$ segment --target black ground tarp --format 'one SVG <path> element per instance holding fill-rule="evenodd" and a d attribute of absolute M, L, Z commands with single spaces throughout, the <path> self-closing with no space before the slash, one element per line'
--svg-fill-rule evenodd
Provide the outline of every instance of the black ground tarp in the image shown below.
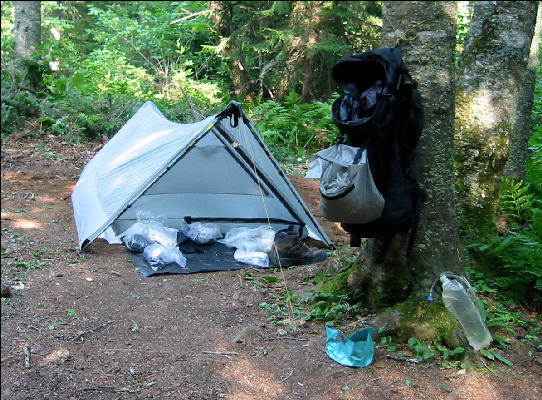
<path fill-rule="evenodd" d="M 142 253 L 137 253 L 129 251 L 132 260 L 142 275 L 146 277 L 157 274 L 184 274 L 200 272 L 207 272 L 231 270 L 246 268 L 262 268 L 257 266 L 238 262 L 234 259 L 235 249 L 227 246 L 221 243 L 216 242 L 208 245 L 201 245 L 203 253 L 197 252 L 189 254 L 182 253 L 187 260 L 185 268 L 181 268 L 178 264 L 174 263 L 169 264 L 157 271 L 153 270 L 145 259 Z"/>

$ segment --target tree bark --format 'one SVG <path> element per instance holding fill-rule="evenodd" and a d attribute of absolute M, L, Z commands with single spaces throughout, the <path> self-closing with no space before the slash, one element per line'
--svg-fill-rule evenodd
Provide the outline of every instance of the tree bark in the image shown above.
<path fill-rule="evenodd" d="M 532 116 L 532 112 L 536 79 L 536 72 L 539 62 L 539 54 L 540 38 L 542 27 L 542 2 L 538 2 L 537 19 L 532 39 L 527 63 L 527 67 L 524 73 L 523 82 L 517 108 L 516 115 L 514 116 L 513 137 L 509 156 L 504 168 L 503 176 L 510 179 L 521 180 L 525 178 L 527 164 L 529 157 L 528 145 L 529 139 L 532 134 L 533 123 Z"/>
<path fill-rule="evenodd" d="M 209 6 L 211 19 L 221 40 L 228 40 L 223 48 L 222 53 L 228 64 L 230 77 L 233 87 L 232 94 L 237 97 L 254 105 L 255 97 L 255 91 L 254 87 L 255 81 L 253 81 L 248 70 L 240 42 L 242 35 L 239 31 L 234 28 L 233 21 L 233 9 L 236 4 L 226 1 L 210 1 Z"/>
<path fill-rule="evenodd" d="M 397 43 L 402 50 L 404 62 L 413 77 L 418 83 L 418 89 L 423 100 L 426 122 L 418 147 L 420 154 L 418 161 L 420 185 L 430 195 L 422 212 L 417 238 L 416 252 L 412 260 L 408 260 L 403 267 L 407 269 L 414 268 L 412 276 L 413 295 L 425 295 L 430 284 L 441 272 L 450 271 L 460 274 L 464 274 L 464 267 L 460 258 L 459 241 L 455 201 L 453 151 L 454 123 L 454 85 L 455 69 L 454 58 L 457 14 L 456 3 L 451 1 L 435 1 L 429 2 L 418 1 L 414 2 L 385 2 L 383 30 L 383 45 L 389 47 Z"/>
<path fill-rule="evenodd" d="M 495 214 L 500 182 L 514 142 L 516 146 L 509 165 L 509 171 L 515 170 L 514 165 L 525 162 L 526 143 L 524 135 L 528 125 L 525 121 L 530 106 L 525 90 L 527 64 L 537 15 L 538 2 L 520 1 L 500 1 L 496 2 L 476 2 L 470 31 L 461 57 L 456 96 L 456 144 L 457 188 L 460 211 L 461 238 L 466 242 L 490 240 L 496 233 L 495 224 Z"/>
<path fill-rule="evenodd" d="M 305 60 L 305 56 L 307 41 L 306 30 L 309 29 L 304 21 L 307 15 L 312 16 L 309 18 L 314 18 L 315 14 L 311 9 L 311 2 L 295 2 L 290 15 L 288 27 L 294 34 L 288 53 L 288 58 L 285 63 L 283 76 L 281 80 L 277 94 L 278 101 L 282 101 L 287 97 L 290 92 L 299 88 L 299 69 L 303 64 Z"/>
<path fill-rule="evenodd" d="M 301 94 L 301 103 L 307 103 L 312 101 L 314 93 L 313 89 L 315 76 L 314 73 L 316 61 L 316 50 L 315 48 L 320 39 L 320 30 L 323 19 L 321 14 L 322 8 L 321 4 L 315 4 L 311 11 L 311 16 L 308 23 L 309 27 L 309 31 L 308 38 L 304 52 L 303 84 Z"/>
<path fill-rule="evenodd" d="M 331 91 L 331 69 L 333 65 L 318 47 L 327 32 L 332 32 L 331 36 L 335 38 L 343 38 L 340 31 L 344 29 L 337 15 L 324 7 L 325 2 L 319 1 L 305 2 L 299 1 L 295 3 L 290 15 L 289 28 L 294 34 L 288 53 L 288 58 L 285 63 L 283 76 L 281 80 L 277 94 L 277 99 L 282 102 L 292 90 L 301 93 L 300 103 L 310 102 L 323 95 L 329 95 Z"/>
<path fill-rule="evenodd" d="M 30 59 L 32 55 L 39 47 L 41 43 L 41 1 L 13 1 L 14 11 L 15 9 L 14 24 L 15 52 L 17 58 L 24 60 Z"/>
<path fill-rule="evenodd" d="M 15 56 L 13 61 L 8 68 L 12 71 L 11 75 L 16 83 L 20 88 L 36 94 L 43 88 L 43 78 L 39 63 L 39 57 L 36 53 L 41 43 L 41 1 L 14 1 L 13 3 L 15 14 L 13 31 L 15 42 Z"/>
<path fill-rule="evenodd" d="M 401 302 L 409 298 L 425 298 L 432 283 L 442 272 L 449 271 L 464 275 L 464 268 L 459 253 L 459 240 L 456 216 L 453 163 L 454 107 L 454 57 L 456 26 L 456 3 L 451 1 L 441 2 L 404 2 L 384 2 L 382 47 L 393 47 L 397 44 L 403 54 L 403 61 L 418 84 L 418 89 L 424 102 L 426 122 L 418 147 L 420 154 L 418 162 L 420 184 L 430 196 L 421 213 L 414 253 L 411 258 L 405 259 L 408 234 L 397 235 L 387 253 L 386 260 L 379 265 L 375 262 L 382 244 L 382 240 L 369 240 L 365 255 L 356 261 L 346 281 L 350 288 L 358 288 L 363 292 L 362 299 L 370 308 L 375 309 Z"/>

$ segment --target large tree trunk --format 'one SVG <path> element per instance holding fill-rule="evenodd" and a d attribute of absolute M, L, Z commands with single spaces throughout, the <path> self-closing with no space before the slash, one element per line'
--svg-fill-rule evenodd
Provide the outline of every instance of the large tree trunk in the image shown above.
<path fill-rule="evenodd" d="M 9 68 L 14 82 L 21 88 L 36 94 L 43 87 L 43 83 L 42 72 L 38 63 L 39 59 L 35 53 L 38 49 L 41 43 L 41 1 L 14 1 L 13 4 L 15 13 L 14 18 L 14 25 L 13 32 L 15 40 L 15 58 Z"/>
<path fill-rule="evenodd" d="M 255 82 L 251 77 L 247 67 L 241 44 L 242 37 L 242 33 L 235 29 L 233 23 L 233 11 L 235 3 L 224 1 L 210 1 L 209 6 L 211 19 L 221 40 L 227 40 L 227 44 L 223 47 L 222 56 L 226 59 L 229 69 L 230 78 L 233 86 L 233 95 L 253 105 L 255 98 Z"/>
<path fill-rule="evenodd" d="M 316 51 L 316 46 L 320 40 L 320 32 L 323 19 L 321 12 L 322 12 L 322 4 L 316 3 L 311 11 L 311 16 L 308 23 L 310 27 L 304 55 L 303 83 L 300 103 L 306 103 L 312 101 L 314 93 L 313 89 L 315 78 L 315 74 L 314 74 L 317 56 Z"/>
<path fill-rule="evenodd" d="M 430 196 L 422 211 L 413 257 L 405 259 L 408 235 L 397 235 L 383 263 L 379 264 L 375 262 L 382 243 L 380 240 L 369 240 L 367 254 L 355 262 L 346 279 L 349 288 L 361 288 L 363 299 L 369 307 L 375 309 L 411 298 L 425 297 L 433 281 L 441 272 L 450 271 L 464 275 L 464 268 L 459 257 L 459 241 L 456 214 L 454 188 L 453 155 L 454 111 L 454 57 L 456 26 L 456 2 L 424 2 L 384 2 L 383 47 L 394 47 L 397 43 L 403 54 L 404 62 L 416 82 L 425 106 L 426 124 L 418 147 L 421 154 L 418 161 L 420 184 Z"/>
<path fill-rule="evenodd" d="M 331 12 L 323 6 L 327 2 L 318 1 L 299 1 L 294 3 L 287 28 L 293 32 L 293 38 L 288 51 L 288 58 L 285 62 L 283 75 L 277 93 L 277 99 L 282 102 L 292 90 L 301 93 L 301 103 L 307 103 L 319 98 L 323 95 L 329 95 L 331 90 L 331 72 L 332 64 L 324 51 L 319 49 L 318 46 L 326 35 L 326 32 L 333 32 L 332 36 L 336 38 L 342 38 L 341 32 L 344 28 L 336 14 Z"/>
<path fill-rule="evenodd" d="M 501 1 L 497 2 L 476 2 L 471 26 L 460 64 L 456 97 L 456 154 L 458 199 L 461 211 L 462 238 L 467 242 L 489 240 L 495 233 L 495 214 L 500 182 L 514 141 L 516 146 L 509 170 L 516 170 L 511 166 L 523 162 L 526 152 L 525 131 L 527 127 L 525 121 L 527 108 L 531 107 L 524 91 L 528 59 L 537 14 L 538 2 L 520 1 Z"/>
<path fill-rule="evenodd" d="M 456 3 L 451 1 L 443 2 L 438 1 L 428 2 L 418 1 L 416 2 L 385 2 L 383 32 L 383 45 L 389 47 L 397 44 L 402 49 L 404 62 L 413 77 L 418 83 L 418 89 L 423 100 L 426 122 L 418 147 L 420 154 L 418 161 L 420 184 L 428 194 L 429 198 L 422 212 L 420 224 L 418 228 L 416 249 L 413 259 L 404 262 L 400 271 L 408 271 L 412 293 L 416 297 L 424 297 L 431 283 L 441 272 L 452 271 L 460 274 L 465 272 L 459 254 L 459 240 L 456 213 L 454 183 L 453 144 L 454 130 L 454 64 L 457 12 Z M 395 262 L 391 260 L 380 267 L 389 270 L 397 269 Z M 404 255 L 404 248 L 400 248 L 400 252 Z"/>
<path fill-rule="evenodd" d="M 308 21 L 317 22 L 313 19 L 319 18 L 317 10 L 313 10 L 313 4 L 310 2 L 303 2 L 295 2 L 292 10 L 290 14 L 288 27 L 292 30 L 293 34 L 292 42 L 288 51 L 288 58 L 285 63 L 283 76 L 281 80 L 277 94 L 277 99 L 282 102 L 291 91 L 299 90 L 300 86 L 300 71 L 303 65 L 310 70 L 310 67 L 305 64 L 309 40 L 306 34 L 312 30 L 313 36 L 313 46 L 317 37 L 315 27 L 309 26 Z M 305 74 L 312 77 L 311 71 L 304 70 Z M 309 86 L 307 84 L 305 92 L 308 91 Z"/>
<path fill-rule="evenodd" d="M 32 55 L 39 47 L 41 43 L 41 1 L 14 1 L 13 4 L 15 12 L 14 25 L 15 51 L 17 58 L 25 60 L 30 59 Z"/>
<path fill-rule="evenodd" d="M 519 99 L 518 106 L 514 120 L 512 145 L 510 151 L 503 173 L 504 177 L 519 180 L 525 178 L 527 164 L 529 156 L 528 145 L 529 139 L 532 133 L 533 122 L 532 119 L 532 112 L 534 93 L 534 89 L 536 81 L 536 72 L 539 61 L 539 54 L 540 38 L 542 26 L 542 2 L 538 2 L 537 19 L 531 43 L 527 67 L 524 73 L 523 82 Z"/>

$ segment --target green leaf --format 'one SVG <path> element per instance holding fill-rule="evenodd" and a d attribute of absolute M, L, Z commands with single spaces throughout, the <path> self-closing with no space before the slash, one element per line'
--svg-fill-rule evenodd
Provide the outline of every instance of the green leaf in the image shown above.
<path fill-rule="evenodd" d="M 494 360 L 495 358 L 493 353 L 488 350 L 483 349 L 479 352 L 484 356 L 490 359 L 490 360 Z"/>
<path fill-rule="evenodd" d="M 464 353 L 465 349 L 464 348 L 460 346 L 460 347 L 455 348 L 452 352 L 454 354 L 460 354 Z"/>
<path fill-rule="evenodd" d="M 76 311 L 72 309 L 66 309 L 66 311 L 69 316 L 76 317 L 77 315 Z"/>
<path fill-rule="evenodd" d="M 433 358 L 435 354 L 435 351 L 432 349 L 426 348 L 423 352 L 423 359 L 426 360 Z"/>
<path fill-rule="evenodd" d="M 491 353 L 492 355 L 500 361 L 507 365 L 511 367 L 513 366 L 513 363 L 504 357 L 496 351 L 492 350 Z"/>

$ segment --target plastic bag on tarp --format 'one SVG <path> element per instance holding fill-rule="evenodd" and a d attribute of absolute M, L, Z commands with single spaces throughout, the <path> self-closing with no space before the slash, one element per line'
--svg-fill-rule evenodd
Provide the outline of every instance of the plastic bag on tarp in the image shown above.
<path fill-rule="evenodd" d="M 374 328 L 366 328 L 353 334 L 349 337 L 345 336 L 343 332 L 332 328 L 326 324 L 327 341 L 326 339 L 326 354 L 332 359 L 342 365 L 352 367 L 366 367 L 372 363 L 374 355 L 374 347 L 372 339 Z"/>
<path fill-rule="evenodd" d="M 214 240 L 222 238 L 222 234 L 218 224 L 208 223 L 203 224 L 199 222 L 195 222 L 190 224 L 189 224 L 182 228 L 182 232 L 195 243 L 206 244 Z"/>
<path fill-rule="evenodd" d="M 235 251 L 234 256 L 235 261 L 240 262 L 246 264 L 258 266 L 264 268 L 269 268 L 269 257 L 267 253 L 259 251 L 247 251 L 240 248 Z"/>
<path fill-rule="evenodd" d="M 123 242 L 128 250 L 138 253 L 142 253 L 146 247 L 156 242 L 149 239 L 145 236 L 140 234 L 129 234 L 122 238 Z"/>
<path fill-rule="evenodd" d="M 234 228 L 227 232 L 225 238 L 218 241 L 229 247 L 234 247 L 249 252 L 253 251 L 256 252 L 263 252 L 265 253 L 271 251 L 274 241 L 275 234 L 274 230 L 267 226 L 263 225 L 261 227 L 255 228 L 240 227 Z"/>
<path fill-rule="evenodd" d="M 174 247 L 177 243 L 177 230 L 175 229 L 166 227 L 159 219 L 143 219 L 138 217 L 138 221 L 125 231 L 118 236 L 124 238 L 133 235 L 140 235 L 153 242 L 157 242 L 167 247 Z"/>
<path fill-rule="evenodd" d="M 163 268 L 167 265 L 172 263 L 176 263 L 182 268 L 186 268 L 186 259 L 181 252 L 177 247 L 167 247 L 157 243 L 146 246 L 143 252 L 143 256 L 148 263 L 151 268 L 156 272 Z"/>

